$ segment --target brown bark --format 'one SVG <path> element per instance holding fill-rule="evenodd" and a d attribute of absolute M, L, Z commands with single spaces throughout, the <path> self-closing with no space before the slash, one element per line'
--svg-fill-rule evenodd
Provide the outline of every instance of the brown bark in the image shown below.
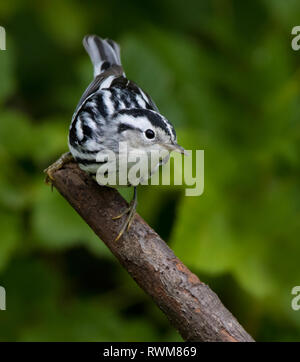
<path fill-rule="evenodd" d="M 140 216 L 136 215 L 130 228 L 116 243 L 114 240 L 124 220 L 112 220 L 112 217 L 118 215 L 127 206 L 126 202 L 116 190 L 100 186 L 95 182 L 84 172 L 79 169 L 75 163 L 70 162 L 61 169 L 53 173 L 53 184 L 107 246 L 141 288 L 152 297 L 155 302 L 186 341 L 253 341 L 252 337 L 246 332 L 233 316 L 223 305 L 217 295 L 194 274 L 175 256 L 173 252 L 159 236 Z"/>

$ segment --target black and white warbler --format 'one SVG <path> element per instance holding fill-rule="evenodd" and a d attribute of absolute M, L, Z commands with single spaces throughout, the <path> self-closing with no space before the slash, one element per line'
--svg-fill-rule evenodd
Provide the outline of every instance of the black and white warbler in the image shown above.
<path fill-rule="evenodd" d="M 177 144 L 176 133 L 172 125 L 159 111 L 152 99 L 139 87 L 133 82 L 127 79 L 121 64 L 120 55 L 120 48 L 117 43 L 109 39 L 102 39 L 95 35 L 84 36 L 83 44 L 90 57 L 94 67 L 94 79 L 82 96 L 73 115 L 69 131 L 69 150 L 81 169 L 95 177 L 101 163 L 97 160 L 97 155 L 108 150 L 112 151 L 120 158 L 119 147 L 120 142 L 126 142 L 128 155 L 137 154 L 142 151 L 150 155 L 151 151 L 164 151 L 165 156 L 151 169 L 147 175 L 141 175 L 141 179 L 148 178 L 158 169 L 159 165 L 168 161 L 170 152 L 174 150 L 184 154 L 184 149 Z M 134 197 L 129 208 L 116 218 L 129 214 L 116 240 L 129 228 L 135 213 L 137 202 L 136 184 L 134 186 Z M 66 155 L 58 163 L 59 168 L 70 155 Z"/>

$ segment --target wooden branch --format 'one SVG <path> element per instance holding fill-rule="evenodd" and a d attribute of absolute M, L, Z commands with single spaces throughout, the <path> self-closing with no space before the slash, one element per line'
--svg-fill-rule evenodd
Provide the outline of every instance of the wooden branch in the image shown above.
<path fill-rule="evenodd" d="M 52 174 L 53 184 L 107 246 L 141 288 L 152 297 L 155 302 L 186 341 L 253 341 L 252 337 L 246 332 L 232 315 L 223 305 L 216 294 L 194 274 L 175 256 L 173 252 L 159 236 L 140 216 L 136 214 L 130 229 L 116 243 L 114 240 L 119 231 L 124 218 L 112 221 L 112 217 L 116 216 L 127 206 L 126 202 L 116 190 L 106 187 L 101 187 L 84 172 L 80 170 L 74 162 L 70 162 L 61 169 Z"/>

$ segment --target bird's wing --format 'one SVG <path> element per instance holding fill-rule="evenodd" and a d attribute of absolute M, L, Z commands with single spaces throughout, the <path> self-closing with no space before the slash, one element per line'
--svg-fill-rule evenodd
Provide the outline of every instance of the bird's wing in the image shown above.
<path fill-rule="evenodd" d="M 72 120 L 76 118 L 77 115 L 87 100 L 100 90 L 104 88 L 108 88 L 110 85 L 113 80 L 123 76 L 123 70 L 122 66 L 114 65 L 111 67 L 106 71 L 95 77 L 83 94 L 77 106 L 73 115 Z M 110 84 L 107 84 L 107 80 L 110 83 Z"/>
<path fill-rule="evenodd" d="M 122 88 L 128 90 L 131 94 L 135 95 L 139 95 L 144 100 L 146 104 L 146 108 L 154 111 L 159 112 L 159 111 L 155 103 L 149 95 L 141 89 L 138 85 L 133 82 L 129 80 L 123 75 L 120 76 L 115 78 L 112 82 L 110 86 L 111 87 L 117 87 Z"/>
<path fill-rule="evenodd" d="M 127 87 L 132 90 L 138 94 L 140 94 L 146 103 L 149 105 L 150 109 L 159 113 L 158 107 L 156 105 L 152 98 L 145 92 L 133 82 L 131 81 L 130 80 L 127 86 Z"/>

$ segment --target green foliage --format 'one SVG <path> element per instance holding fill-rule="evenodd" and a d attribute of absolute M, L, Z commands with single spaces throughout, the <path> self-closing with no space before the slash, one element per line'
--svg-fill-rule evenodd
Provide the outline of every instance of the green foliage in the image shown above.
<path fill-rule="evenodd" d="M 76 104 L 92 77 L 92 67 L 81 45 L 82 38 L 87 32 L 113 38 L 121 43 L 123 64 L 129 78 L 141 85 L 154 99 L 160 109 L 175 125 L 179 141 L 187 150 L 205 149 L 205 191 L 200 197 L 184 197 L 184 187 L 140 187 L 138 211 L 170 244 L 182 261 L 212 287 L 250 333 L 259 340 L 300 340 L 300 314 L 290 308 L 292 287 L 299 284 L 300 222 L 299 159 L 300 155 L 299 54 L 290 48 L 292 26 L 298 25 L 299 1 L 190 1 L 189 6 L 182 2 L 127 2 L 83 3 L 64 0 L 52 2 L 40 8 L 36 3 L 6 2 L 0 3 L 0 24 L 7 28 L 7 49 L 0 54 L 0 284 L 7 288 L 8 310 L 0 314 L 0 340 L 135 341 L 181 340 L 161 313 L 125 273 L 105 247 L 62 197 L 44 184 L 42 170 L 66 150 L 69 121 Z M 122 193 L 128 199 L 132 190 L 122 189 Z"/>

